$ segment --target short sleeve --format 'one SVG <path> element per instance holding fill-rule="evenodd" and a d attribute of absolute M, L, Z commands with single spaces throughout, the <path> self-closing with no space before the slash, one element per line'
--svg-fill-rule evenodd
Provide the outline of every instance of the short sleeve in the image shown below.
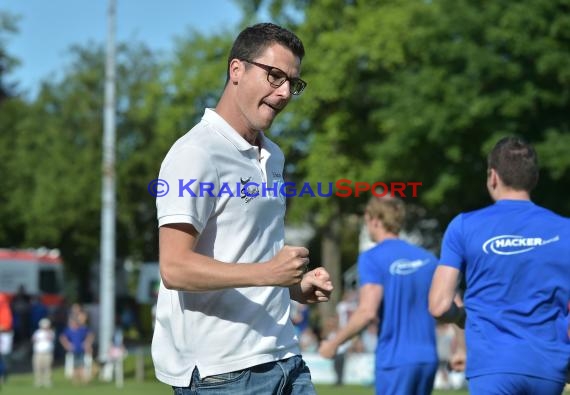
<path fill-rule="evenodd" d="M 461 214 L 453 219 L 444 233 L 439 263 L 441 265 L 450 266 L 464 272 L 464 261 L 465 251 L 462 232 L 463 224 L 463 218 Z"/>
<path fill-rule="evenodd" d="M 159 226 L 175 223 L 188 223 L 193 225 L 200 234 L 202 232 L 215 207 L 217 197 L 211 195 L 208 190 L 215 191 L 219 189 L 219 178 L 215 167 L 206 151 L 198 146 L 186 146 L 178 148 L 173 147 L 164 160 L 160 170 L 159 177 L 163 196 L 157 196 L 156 200 L 157 210 L 157 217 Z"/>
<path fill-rule="evenodd" d="M 358 269 L 359 281 L 360 286 L 367 284 L 372 284 L 383 285 L 385 280 L 380 262 L 378 260 L 374 259 L 375 255 L 371 253 L 373 251 L 367 251 L 361 254 L 360 254 L 357 265 Z"/>

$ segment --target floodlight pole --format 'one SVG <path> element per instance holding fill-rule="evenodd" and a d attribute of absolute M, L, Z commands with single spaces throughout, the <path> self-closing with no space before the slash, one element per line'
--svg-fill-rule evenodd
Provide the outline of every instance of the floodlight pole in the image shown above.
<path fill-rule="evenodd" d="M 106 361 L 114 330 L 115 316 L 115 270 L 116 248 L 115 244 L 116 212 L 115 150 L 116 128 L 115 113 L 116 109 L 115 100 L 115 34 L 116 0 L 108 0 L 106 61 L 105 74 L 104 103 L 103 157 L 102 170 L 102 198 L 100 264 L 100 293 L 99 352 L 99 361 Z"/>

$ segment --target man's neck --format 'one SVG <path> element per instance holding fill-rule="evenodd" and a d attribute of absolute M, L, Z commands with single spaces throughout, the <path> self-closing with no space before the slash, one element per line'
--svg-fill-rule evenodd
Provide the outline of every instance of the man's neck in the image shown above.
<path fill-rule="evenodd" d="M 495 201 L 504 200 L 516 200 L 531 201 L 530 196 L 528 192 L 527 191 L 515 190 L 508 188 L 510 189 L 504 189 L 500 191 L 497 191 L 497 193 L 495 197 Z"/>
<path fill-rule="evenodd" d="M 242 115 L 235 111 L 235 107 L 231 106 L 229 100 L 224 93 L 214 110 L 221 117 L 241 136 L 249 143 L 252 145 L 258 145 L 260 139 L 258 130 L 254 131 L 249 129 Z"/>
<path fill-rule="evenodd" d="M 376 235 L 375 239 L 376 243 L 380 243 L 386 240 L 391 239 L 398 239 L 399 236 L 396 234 L 389 232 L 380 232 Z"/>

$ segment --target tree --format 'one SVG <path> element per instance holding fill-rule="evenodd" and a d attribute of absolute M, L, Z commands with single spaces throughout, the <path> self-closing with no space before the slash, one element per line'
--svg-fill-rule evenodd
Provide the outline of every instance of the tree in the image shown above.
<path fill-rule="evenodd" d="M 19 245 L 24 239 L 21 213 L 14 209 L 10 195 L 13 187 L 21 181 L 14 171 L 11 155 L 14 149 L 14 141 L 21 130 L 22 120 L 27 116 L 28 106 L 20 96 L 15 83 L 9 81 L 9 75 L 18 64 L 18 60 L 9 54 L 6 49 L 8 40 L 10 36 L 17 33 L 17 19 L 12 15 L 0 12 L 0 159 L 0 177 L 2 181 L 3 187 L 0 191 L 0 246 L 7 247 Z"/>
<path fill-rule="evenodd" d="M 10 83 L 5 79 L 18 64 L 18 60 L 9 54 L 6 49 L 7 37 L 18 32 L 17 24 L 18 22 L 18 18 L 11 14 L 0 11 L 0 102 L 1 102 L 8 98 L 16 96 L 16 87 L 14 83 Z"/>
<path fill-rule="evenodd" d="M 423 181 L 425 190 L 420 200 L 443 225 L 459 211 L 476 208 L 489 202 L 484 185 L 486 163 L 485 156 L 500 136 L 517 134 L 536 144 L 542 152 L 553 154 L 553 141 L 568 142 L 568 119 L 565 115 L 569 102 L 569 75 L 566 67 L 570 62 L 570 37 L 563 27 L 570 22 L 570 9 L 566 2 L 537 0 L 521 3 L 503 1 L 487 4 L 464 1 L 454 2 L 444 0 L 436 2 L 413 16 L 411 35 L 404 41 L 405 61 L 377 91 L 386 101 L 376 112 L 377 124 L 384 138 L 375 145 L 376 156 L 384 158 L 381 163 L 388 163 L 398 177 L 408 179 L 415 177 Z M 553 186 L 553 176 L 567 180 L 570 175 L 567 159 L 562 156 L 543 155 L 546 159 L 541 186 L 536 195 L 536 200 L 562 212 L 570 213 L 570 205 L 554 193 L 560 186 Z M 405 157 L 407 166 L 396 166 Z"/>
<path fill-rule="evenodd" d="M 68 270 L 78 279 L 82 298 L 87 296 L 91 264 L 97 260 L 100 240 L 101 158 L 104 52 L 101 45 L 90 45 L 83 47 L 77 46 L 71 49 L 72 62 L 60 81 L 44 81 L 37 98 L 31 105 L 30 113 L 24 119 L 12 145 L 11 170 L 18 181 L 10 192 L 10 206 L 20 213 L 24 232 L 24 245 L 37 246 L 41 245 L 60 248 Z M 153 203 L 146 191 L 146 185 L 153 174 L 150 170 L 153 156 L 145 157 L 144 150 L 158 123 L 155 112 L 163 95 L 159 90 L 164 88 L 160 82 L 160 67 L 151 51 L 142 45 L 133 45 L 119 47 L 118 66 L 118 142 L 117 146 L 118 202 L 118 257 L 144 256 L 143 242 L 151 237 L 152 227 L 138 225 L 146 219 Z"/>
<path fill-rule="evenodd" d="M 485 188 L 485 155 L 501 135 L 517 134 L 536 144 L 543 158 L 544 169 L 536 200 L 564 213 L 570 212 L 570 204 L 561 197 L 567 189 L 570 163 L 565 152 L 570 142 L 567 110 L 569 106 L 570 10 L 567 1 L 533 0 L 524 3 L 505 1 L 476 3 L 467 1 L 369 0 L 308 0 L 293 2 L 302 18 L 282 17 L 302 38 L 308 51 L 303 64 L 303 78 L 310 82 L 302 98 L 292 103 L 289 114 L 281 119 L 279 137 L 295 165 L 287 167 L 291 178 L 312 183 L 333 181 L 341 177 L 361 181 L 421 181 L 417 199 L 408 199 L 417 215 L 436 218 L 440 232 L 454 214 L 490 203 Z M 337 199 L 297 198 L 291 203 L 290 220 L 309 220 L 320 227 L 321 232 L 336 229 L 346 214 L 357 212 L 364 199 Z M 284 10 L 284 2 L 274 0 L 267 6 L 279 14 Z M 341 245 L 341 232 L 333 232 L 331 246 Z M 332 250 L 330 256 L 340 256 L 339 251 Z"/>
<path fill-rule="evenodd" d="M 96 261 L 99 253 L 101 194 L 101 159 L 104 69 L 104 51 L 102 46 L 94 43 L 86 46 L 75 46 L 70 50 L 71 61 L 61 80 L 45 81 L 14 143 L 11 163 L 18 182 L 10 193 L 12 206 L 22 213 L 23 244 L 59 247 L 73 277 L 80 279 L 81 298 L 87 297 L 91 264 Z M 136 262 L 157 260 L 158 249 L 155 197 L 150 195 L 147 189 L 149 182 L 157 178 L 162 159 L 175 140 L 191 128 L 202 114 L 204 106 L 212 105 L 223 85 L 225 76 L 225 58 L 230 41 L 221 34 L 209 39 L 194 32 L 186 40 L 179 40 L 173 57 L 159 62 L 158 55 L 141 43 L 121 44 L 118 49 L 117 62 L 117 255 L 119 259 L 130 259 Z"/>

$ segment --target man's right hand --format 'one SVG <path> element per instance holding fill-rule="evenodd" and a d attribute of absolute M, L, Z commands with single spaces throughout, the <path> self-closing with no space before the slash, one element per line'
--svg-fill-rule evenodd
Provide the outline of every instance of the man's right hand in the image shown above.
<path fill-rule="evenodd" d="M 271 284 L 273 285 L 286 287 L 300 283 L 303 276 L 307 269 L 309 262 L 309 253 L 308 249 L 304 247 L 284 246 L 271 260 L 267 262 L 268 275 L 271 280 Z"/>

